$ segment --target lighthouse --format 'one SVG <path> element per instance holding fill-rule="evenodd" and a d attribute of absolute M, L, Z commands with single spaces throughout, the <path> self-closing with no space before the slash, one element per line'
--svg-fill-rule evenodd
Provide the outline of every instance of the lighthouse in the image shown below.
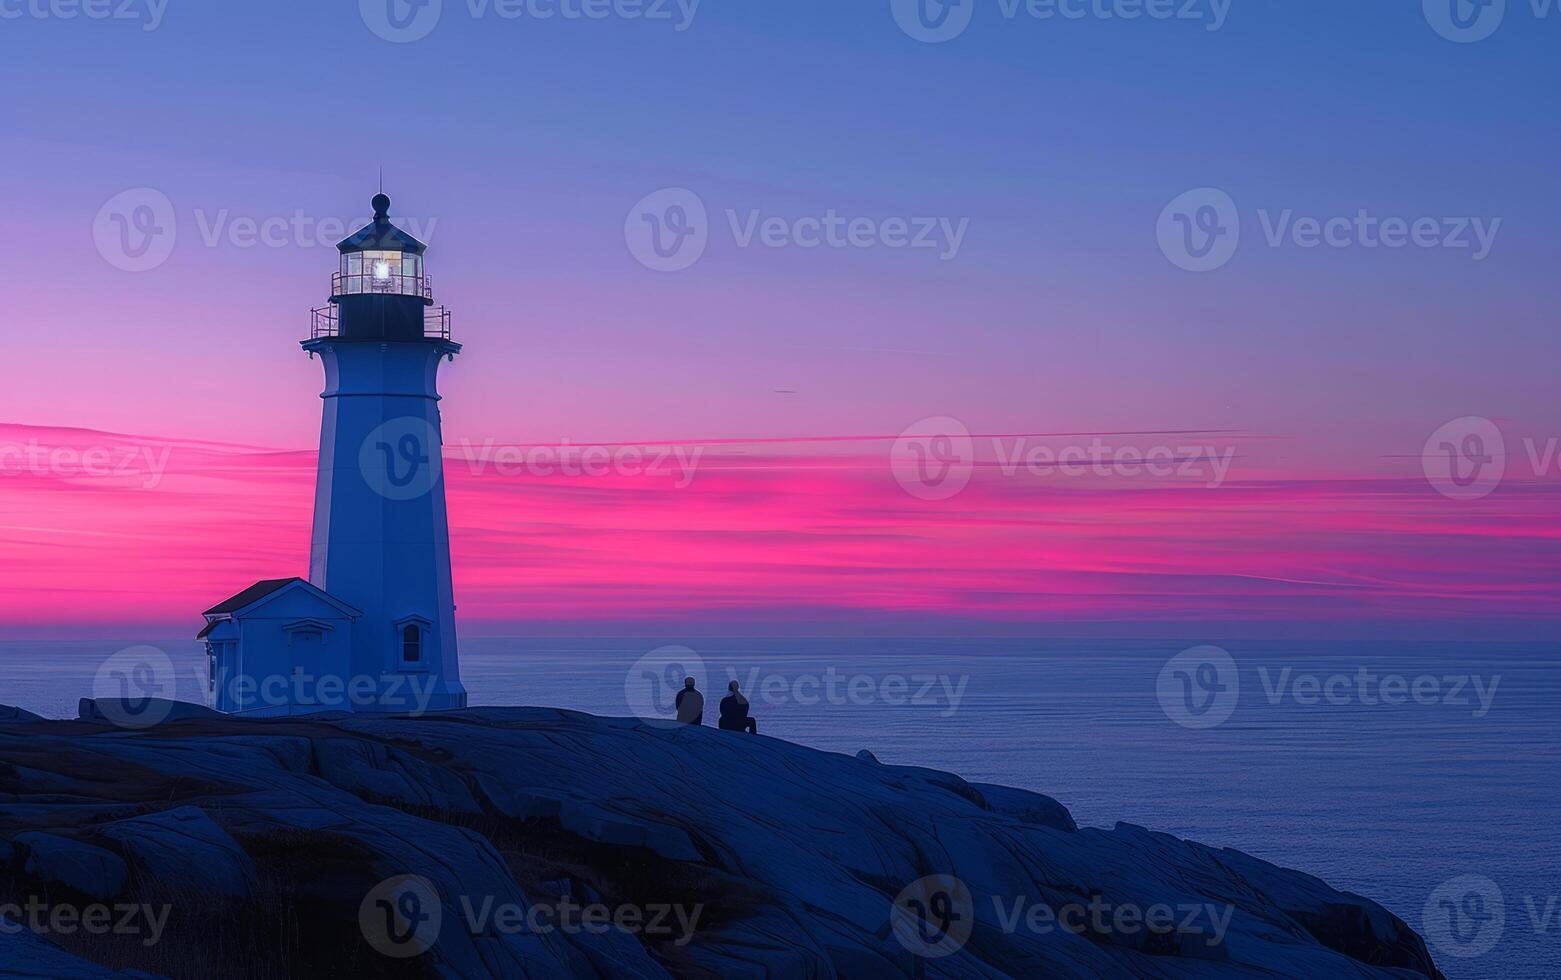
<path fill-rule="evenodd" d="M 339 267 L 332 277 L 329 304 L 313 311 L 311 334 L 301 347 L 324 365 L 323 415 L 308 578 L 264 580 L 206 611 L 205 641 L 210 659 L 214 705 L 221 711 L 270 715 L 329 710 L 436 710 L 465 707 L 466 691 L 460 682 L 437 381 L 439 368 L 463 349 L 451 339 L 449 310 L 435 304 L 424 244 L 391 223 L 389 196 L 373 197 L 373 222 L 338 244 Z"/>

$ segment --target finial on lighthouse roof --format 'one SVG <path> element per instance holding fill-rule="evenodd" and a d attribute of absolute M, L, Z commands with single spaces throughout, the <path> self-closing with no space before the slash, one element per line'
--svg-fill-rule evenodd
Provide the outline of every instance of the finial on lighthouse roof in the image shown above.
<path fill-rule="evenodd" d="M 339 251 L 343 253 L 370 251 L 396 251 L 421 255 L 426 251 L 427 246 L 389 221 L 390 197 L 381 191 L 372 198 L 371 202 L 374 212 L 372 222 L 338 244 Z"/>

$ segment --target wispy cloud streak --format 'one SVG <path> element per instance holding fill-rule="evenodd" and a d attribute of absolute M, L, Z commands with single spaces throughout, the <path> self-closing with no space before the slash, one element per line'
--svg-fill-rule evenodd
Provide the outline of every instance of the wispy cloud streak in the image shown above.
<path fill-rule="evenodd" d="M 1413 475 L 1317 480 L 1290 478 L 1231 480 L 1215 488 L 1196 482 L 1119 477 L 1076 478 L 979 466 L 965 491 L 944 502 L 917 500 L 895 482 L 883 438 L 826 439 L 706 443 L 687 485 L 675 475 L 539 473 L 523 466 L 503 473 L 451 440 L 446 465 L 461 616 L 473 622 L 690 618 L 771 619 L 801 610 L 825 617 L 955 616 L 1020 621 L 1174 620 L 1561 619 L 1560 484 L 1515 481 L 1481 502 L 1446 500 Z M 0 625 L 180 621 L 256 578 L 306 573 L 315 453 L 13 425 L 0 427 L 0 444 L 43 446 L 46 462 L 0 471 Z M 79 461 L 94 449 L 116 466 L 86 473 Z"/>

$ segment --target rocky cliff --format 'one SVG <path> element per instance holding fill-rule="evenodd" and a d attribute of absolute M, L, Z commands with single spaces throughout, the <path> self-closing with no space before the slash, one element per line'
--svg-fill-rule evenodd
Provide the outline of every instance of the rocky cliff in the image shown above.
<path fill-rule="evenodd" d="M 146 730 L 117 730 L 88 702 L 79 722 L 43 721 L 0 710 L 0 973 L 35 977 L 349 975 L 511 977 L 1439 977 L 1420 938 L 1378 904 L 1253 858 L 1129 826 L 1081 830 L 1055 800 L 1015 789 L 968 783 L 954 775 L 817 751 L 772 739 L 544 709 L 479 709 L 415 718 L 352 716 L 246 722 L 189 710 Z"/>

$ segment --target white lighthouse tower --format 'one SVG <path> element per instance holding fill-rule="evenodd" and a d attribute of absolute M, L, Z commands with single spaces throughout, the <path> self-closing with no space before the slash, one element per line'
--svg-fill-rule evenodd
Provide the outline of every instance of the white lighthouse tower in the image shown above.
<path fill-rule="evenodd" d="M 340 267 L 333 277 L 329 306 L 315 310 L 312 336 L 301 345 L 324 364 L 323 419 L 308 580 L 277 579 L 259 583 L 205 613 L 216 707 L 233 712 L 283 714 L 323 710 L 435 710 L 465 707 L 466 693 L 459 676 L 437 378 L 439 366 L 462 350 L 450 337 L 450 313 L 435 304 L 424 261 L 426 246 L 390 223 L 390 199 L 382 193 L 373 198 L 374 221 L 338 245 Z M 343 683 L 306 691 L 302 678 L 338 675 Z M 265 692 L 259 682 L 281 672 L 294 681 Z M 251 679 L 235 691 L 234 677 Z"/>

